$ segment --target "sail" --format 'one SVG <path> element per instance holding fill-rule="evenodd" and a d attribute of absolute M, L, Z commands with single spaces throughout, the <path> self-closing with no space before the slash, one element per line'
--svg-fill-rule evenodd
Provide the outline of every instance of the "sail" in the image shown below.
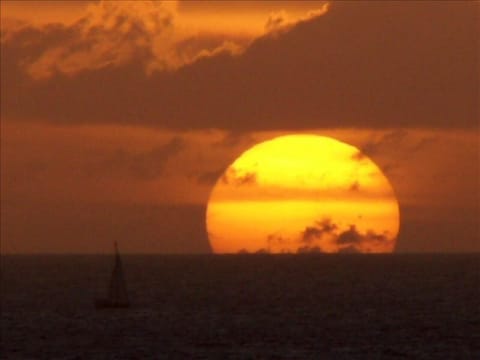
<path fill-rule="evenodd" d="M 129 302 L 126 287 L 121 260 L 119 255 L 117 243 L 115 241 L 115 261 L 114 268 L 112 273 L 108 295 L 108 300 L 112 302 L 112 304 L 126 304 Z"/>

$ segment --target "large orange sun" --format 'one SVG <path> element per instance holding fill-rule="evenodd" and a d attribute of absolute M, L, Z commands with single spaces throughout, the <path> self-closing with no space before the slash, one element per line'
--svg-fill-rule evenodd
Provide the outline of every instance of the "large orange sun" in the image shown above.
<path fill-rule="evenodd" d="M 214 253 L 264 252 L 281 253 L 327 252 L 374 253 L 393 252 L 399 227 L 399 206 L 393 190 L 384 174 L 371 160 L 354 147 L 331 138 L 312 135 L 288 135 L 260 143 L 247 150 L 230 165 L 216 183 L 212 191 L 208 205 L 206 219 L 208 235 Z"/>

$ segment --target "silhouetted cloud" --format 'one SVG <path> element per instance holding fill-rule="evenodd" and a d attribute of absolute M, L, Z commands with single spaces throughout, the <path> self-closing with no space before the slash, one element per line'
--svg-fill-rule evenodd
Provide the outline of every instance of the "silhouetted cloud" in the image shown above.
<path fill-rule="evenodd" d="M 257 174 L 254 172 L 248 172 L 242 173 L 233 167 L 229 167 L 222 177 L 221 179 L 224 184 L 233 185 L 235 186 L 254 185 L 257 183 Z"/>
<path fill-rule="evenodd" d="M 335 128 L 349 127 L 360 128 L 478 128 L 478 2 L 439 2 L 433 6 L 428 2 L 356 2 L 333 2 L 325 15 L 301 22 L 276 36 L 265 36 L 254 41 L 241 55 L 233 56 L 227 46 L 221 45 L 222 51 L 207 49 L 208 57 L 183 58 L 174 47 L 169 47 L 172 21 L 168 10 L 145 14 L 131 14 L 123 10 L 107 11 L 118 2 L 107 2 L 97 16 L 71 26 L 57 25 L 11 32 L 1 38 L 1 89 L 1 113 L 2 119 L 37 120 L 66 124 L 91 123 L 115 123 L 181 129 L 203 129 L 218 128 L 238 131 L 245 130 Z M 179 68 L 170 64 L 185 64 Z"/>
<path fill-rule="evenodd" d="M 336 238 L 336 243 L 342 245 L 353 245 L 362 243 L 367 242 L 384 242 L 389 241 L 388 237 L 384 234 L 378 234 L 370 230 L 363 234 L 362 234 L 357 230 L 356 225 L 350 225 L 349 229 L 339 234 L 337 240 Z"/>
<path fill-rule="evenodd" d="M 332 223 L 331 219 L 323 219 L 323 220 L 316 222 L 314 226 L 307 226 L 303 232 L 302 232 L 300 241 L 303 243 L 309 244 L 316 241 L 321 239 L 324 234 L 334 234 L 338 228 L 337 224 Z"/>
<path fill-rule="evenodd" d="M 355 225 L 351 225 L 349 230 L 345 231 L 340 234 L 339 235 L 336 241 L 339 244 L 355 244 L 360 243 L 363 239 L 363 238 L 357 231 Z"/>
<path fill-rule="evenodd" d="M 282 236 L 277 233 L 273 234 L 269 234 L 267 237 L 267 243 L 269 247 L 274 246 L 276 247 L 280 245 L 286 244 L 289 240 Z"/>
<path fill-rule="evenodd" d="M 333 223 L 332 220 L 327 218 L 317 222 L 312 226 L 307 226 L 298 239 L 299 246 L 297 252 L 322 252 L 322 241 L 332 242 L 340 247 L 338 252 L 359 252 L 360 247 L 364 247 L 364 245 L 372 245 L 390 241 L 387 233 L 379 234 L 370 229 L 364 233 L 359 232 L 356 225 L 350 225 L 349 229 L 341 232 L 339 232 L 339 228 L 337 224 Z"/>
<path fill-rule="evenodd" d="M 349 189 L 350 191 L 354 192 L 358 192 L 360 189 L 360 184 L 358 180 L 357 180 L 353 183 L 352 183 Z"/>

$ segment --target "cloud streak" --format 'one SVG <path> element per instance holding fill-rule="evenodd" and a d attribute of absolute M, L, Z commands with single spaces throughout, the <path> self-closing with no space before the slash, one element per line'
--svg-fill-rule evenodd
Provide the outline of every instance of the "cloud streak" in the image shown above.
<path fill-rule="evenodd" d="M 438 140 L 432 136 L 423 137 L 417 140 L 413 139 L 409 131 L 402 129 L 397 129 L 386 133 L 378 138 L 372 138 L 360 147 L 360 151 L 352 156 L 353 160 L 361 161 L 367 156 L 373 158 L 379 157 L 386 153 L 389 153 L 390 162 L 382 166 L 382 170 L 387 174 L 391 174 L 394 170 L 398 168 L 401 163 L 432 145 Z M 356 183 L 352 185 L 352 190 L 359 190 L 361 184 Z"/>
<path fill-rule="evenodd" d="M 173 137 L 171 140 L 164 144 L 156 146 L 147 151 L 134 153 L 119 149 L 100 162 L 95 163 L 90 166 L 89 172 L 98 176 L 100 174 L 116 175 L 123 178 L 133 178 L 143 180 L 152 180 L 164 174 L 166 164 L 169 159 L 177 154 L 185 148 L 185 141 L 179 137 Z"/>

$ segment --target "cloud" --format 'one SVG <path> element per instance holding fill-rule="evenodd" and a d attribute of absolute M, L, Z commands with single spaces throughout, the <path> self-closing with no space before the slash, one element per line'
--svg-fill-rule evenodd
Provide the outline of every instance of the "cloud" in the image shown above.
<path fill-rule="evenodd" d="M 225 170 L 224 168 L 220 168 L 215 170 L 202 172 L 202 173 L 194 175 L 194 177 L 198 184 L 203 185 L 211 185 L 215 184 L 217 180 L 221 177 Z"/>
<path fill-rule="evenodd" d="M 357 229 L 355 225 L 350 225 L 349 229 L 339 234 L 335 242 L 340 245 L 357 245 L 365 243 L 378 242 L 386 242 L 390 239 L 384 234 L 378 234 L 371 230 L 367 231 L 365 234 L 361 234 Z"/>
<path fill-rule="evenodd" d="M 255 143 L 255 139 L 251 136 L 251 134 L 243 132 L 230 131 L 226 133 L 222 139 L 218 141 L 213 144 L 214 146 L 223 147 L 234 147 L 245 144 Z"/>
<path fill-rule="evenodd" d="M 329 7 L 329 3 L 325 3 L 321 8 L 309 11 L 305 16 L 299 18 L 297 17 L 293 18 L 289 15 L 287 11 L 283 10 L 275 12 L 271 12 L 265 24 L 265 28 L 266 32 L 275 35 L 279 32 L 288 30 L 298 23 L 308 21 L 314 18 L 322 15 L 327 12 Z"/>
<path fill-rule="evenodd" d="M 154 147 L 148 151 L 132 153 L 122 149 L 119 149 L 106 158 L 101 161 L 91 165 L 89 170 L 92 174 L 107 173 L 110 175 L 116 175 L 122 177 L 131 177 L 143 180 L 152 180 L 164 174 L 165 165 L 168 160 L 185 148 L 185 141 L 179 137 L 173 137 L 170 141 L 164 144 Z"/>
<path fill-rule="evenodd" d="M 349 190 L 353 192 L 358 192 L 360 189 L 360 184 L 358 180 L 357 180 L 350 186 Z"/>
<path fill-rule="evenodd" d="M 403 127 L 426 128 L 478 128 L 478 46 L 477 15 L 479 4 L 475 2 L 443 2 L 432 6 L 427 2 L 339 2 L 332 4 L 325 15 L 301 22 L 275 36 L 266 35 L 256 40 L 245 50 L 234 57 L 224 44 L 217 45 L 226 50 L 205 49 L 209 57 L 179 54 L 175 45 L 169 46 L 172 21 L 168 8 L 149 12 L 145 23 L 141 12 L 129 14 L 120 9 L 108 14 L 106 10 L 98 10 L 98 17 L 70 27 L 60 25 L 24 29 L 8 35 L 2 43 L 1 87 L 8 90 L 1 93 L 2 118 L 40 120 L 64 124 L 93 123 L 115 123 L 175 129 L 225 129 L 234 131 L 311 129 L 316 128 L 398 128 Z M 150 37 L 157 32 L 163 41 Z M 43 80 L 33 80 L 28 73 Z"/>
<path fill-rule="evenodd" d="M 72 77 L 81 72 L 100 70 L 111 68 L 120 68 L 128 64 L 137 63 L 147 73 L 164 70 L 171 71 L 204 57 L 213 56 L 223 52 L 240 53 L 246 44 L 245 39 L 233 39 L 227 42 L 223 36 L 201 36 L 193 34 L 180 34 L 175 23 L 178 16 L 176 10 L 176 2 L 140 1 L 101 1 L 88 6 L 87 13 L 72 25 L 58 24 L 51 24 L 41 27 L 33 27 L 16 25 L 8 26 L 2 34 L 2 43 L 9 44 L 13 42 L 20 46 L 29 48 L 34 43 L 37 51 L 21 58 L 21 68 L 35 80 L 45 80 L 61 73 Z"/>
<path fill-rule="evenodd" d="M 278 12 L 275 12 L 270 14 L 265 25 L 266 32 L 275 31 L 286 26 L 288 16 L 286 12 L 287 11 L 282 11 Z"/>
<path fill-rule="evenodd" d="M 408 135 L 408 132 L 405 130 L 395 130 L 382 135 L 379 139 L 373 140 L 373 139 L 364 144 L 361 148 L 361 152 L 355 155 L 354 158 L 359 160 L 363 158 L 363 154 L 370 156 L 374 156 L 378 154 L 385 147 L 390 146 L 392 147 L 401 145 Z"/>
<path fill-rule="evenodd" d="M 312 244 L 311 243 L 321 239 L 325 235 L 330 235 L 335 233 L 338 228 L 337 224 L 332 223 L 331 219 L 324 219 L 316 222 L 314 226 L 307 226 L 301 235 L 300 242 L 308 244 Z"/>
<path fill-rule="evenodd" d="M 416 139 L 411 136 L 410 132 L 404 129 L 397 129 L 386 133 L 378 137 L 373 137 L 362 145 L 360 146 L 360 150 L 352 156 L 353 160 L 361 161 L 367 156 L 373 158 L 379 157 L 385 154 L 389 153 L 389 162 L 383 165 L 382 169 L 385 174 L 390 174 L 399 167 L 402 162 L 411 157 L 426 149 L 437 141 L 436 137 L 429 136 Z"/>
<path fill-rule="evenodd" d="M 228 185 L 238 186 L 251 185 L 255 185 L 257 182 L 257 174 L 254 172 L 245 172 L 237 170 L 233 167 L 229 167 L 222 177 L 221 180 L 223 184 Z"/>
<path fill-rule="evenodd" d="M 360 252 L 362 248 L 367 250 L 370 245 L 374 246 L 391 240 L 387 233 L 379 234 L 372 230 L 368 230 L 365 232 L 360 232 L 355 225 L 351 225 L 347 230 L 341 231 L 338 225 L 334 223 L 331 219 L 326 218 L 320 221 L 316 221 L 314 225 L 306 226 L 297 239 L 287 239 L 277 234 L 271 234 L 267 236 L 267 245 L 275 247 L 294 242 L 298 244 L 297 253 L 320 253 L 324 252 L 322 245 L 329 244 L 334 244 L 339 246 L 339 252 L 344 253 Z"/>
<path fill-rule="evenodd" d="M 339 244 L 343 244 L 341 245 L 348 244 L 356 244 L 361 243 L 363 238 L 357 231 L 355 227 L 355 225 L 351 225 L 349 230 L 342 232 L 338 237 L 336 241 Z"/>
<path fill-rule="evenodd" d="M 290 240 L 283 237 L 277 233 L 273 233 L 275 234 L 269 234 L 267 237 L 267 243 L 269 247 L 274 246 L 276 247 L 277 246 L 288 243 L 289 241 Z"/>
<path fill-rule="evenodd" d="M 298 240 L 299 245 L 297 252 L 322 252 L 322 242 L 331 242 L 340 246 L 339 252 L 360 252 L 360 249 L 370 245 L 387 242 L 391 240 L 387 233 L 379 234 L 370 229 L 364 233 L 359 232 L 356 225 L 350 225 L 349 229 L 339 232 L 339 228 L 337 224 L 333 223 L 331 219 L 326 218 L 320 221 L 318 221 L 312 226 L 307 226 L 304 231 L 302 231 Z"/>
<path fill-rule="evenodd" d="M 177 59 L 172 51 L 173 44 L 174 18 L 174 13 L 162 3 L 155 3 L 146 1 L 130 2 L 120 2 L 102 1 L 97 4 L 89 6 L 87 14 L 71 26 L 57 24 L 55 30 L 59 34 L 68 34 L 62 41 L 50 42 L 44 41 L 44 48 L 41 54 L 24 63 L 24 67 L 29 75 L 36 79 L 43 79 L 52 77 L 56 71 L 73 76 L 78 72 L 105 68 L 110 66 L 117 67 L 136 61 L 148 62 L 148 66 L 159 66 L 167 69 L 173 67 Z M 45 36 L 39 28 L 37 35 L 37 41 L 43 41 Z M 48 25 L 43 31 L 48 34 Z"/>

